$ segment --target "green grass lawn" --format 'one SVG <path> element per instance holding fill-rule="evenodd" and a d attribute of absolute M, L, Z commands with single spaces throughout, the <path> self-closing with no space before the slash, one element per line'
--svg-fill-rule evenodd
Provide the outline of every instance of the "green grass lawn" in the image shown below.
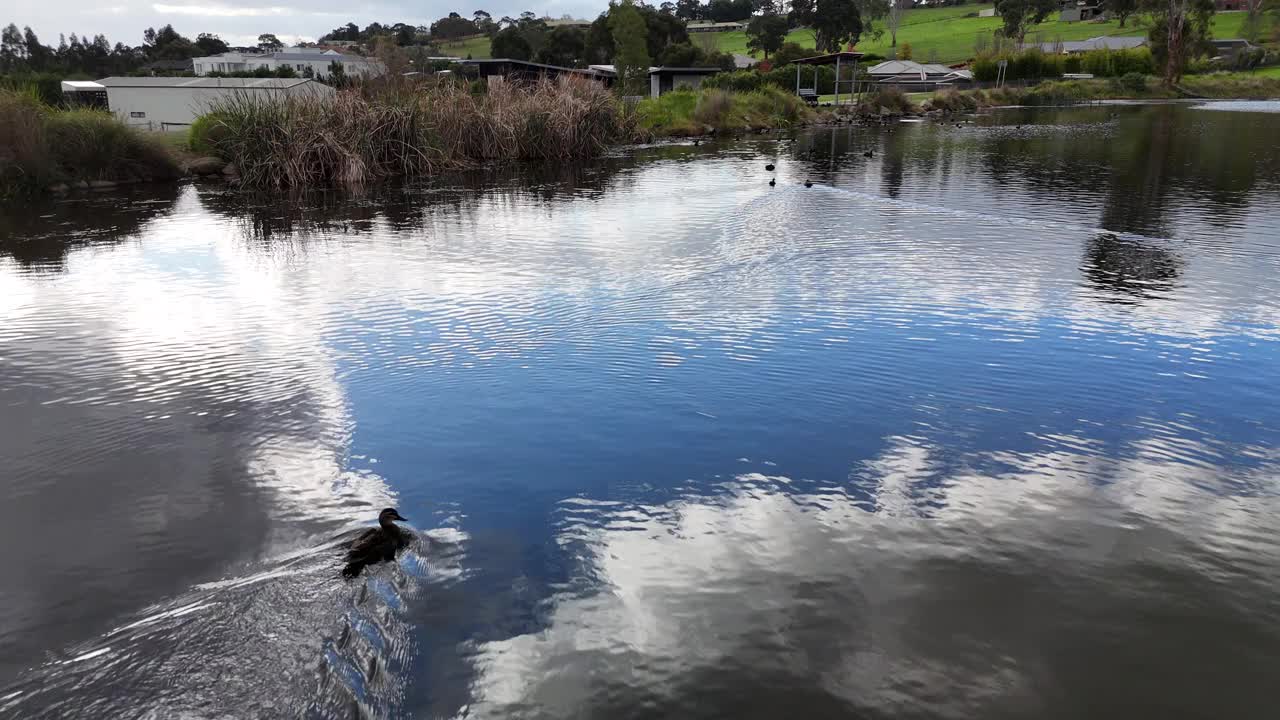
<path fill-rule="evenodd" d="M 913 59 L 923 62 L 957 63 L 973 57 L 979 36 L 990 39 L 992 31 L 1002 26 L 999 18 L 964 17 L 992 6 L 988 4 L 910 10 L 904 18 L 898 33 L 898 44 L 911 43 Z M 1123 29 L 1117 21 L 1065 23 L 1053 19 L 1034 27 L 1027 37 L 1028 41 L 1053 42 L 1059 40 L 1079 40 L 1106 35 L 1134 36 L 1146 34 L 1145 18 L 1130 18 Z M 441 52 L 461 57 L 490 58 L 489 39 L 483 35 L 441 45 Z M 747 55 L 747 37 L 743 31 L 690 36 L 695 44 L 711 41 L 722 51 Z M 1217 38 L 1239 38 L 1245 12 L 1226 12 L 1213 15 L 1213 35 Z M 890 57 L 894 52 L 887 31 L 878 40 L 867 36 L 857 45 L 858 50 Z M 808 30 L 797 30 L 788 35 L 787 40 L 809 47 L 815 46 L 813 36 Z M 882 27 L 883 21 L 877 21 L 876 25 Z"/>
<path fill-rule="evenodd" d="M 990 38 L 993 31 L 1002 25 L 999 18 L 965 17 L 991 5 L 969 5 L 956 7 L 911 10 L 906 14 L 898 33 L 898 44 L 911 43 L 913 59 L 923 62 L 957 63 L 973 57 L 979 36 Z M 1123 29 L 1117 21 L 1065 23 L 1053 19 L 1034 27 L 1027 37 L 1028 41 L 1053 42 L 1059 40 L 1079 40 L 1108 35 L 1144 35 L 1147 30 L 1143 18 L 1130 18 Z M 1245 12 L 1216 13 L 1213 19 L 1213 35 L 1218 38 L 1238 38 Z M 745 32 L 713 33 L 720 50 L 748 55 Z M 866 35 L 857 46 L 858 50 L 888 57 L 894 53 L 887 31 L 878 41 Z M 804 29 L 789 34 L 787 39 L 807 47 L 814 46 L 812 34 Z"/>
<path fill-rule="evenodd" d="M 1254 71 L 1250 74 L 1261 77 L 1276 78 L 1280 79 L 1280 66 L 1273 66 Z"/>
<path fill-rule="evenodd" d="M 475 59 L 490 58 L 490 41 L 488 37 L 483 35 L 477 35 L 457 42 L 441 44 L 440 49 L 442 53 L 463 58 L 471 57 Z"/>

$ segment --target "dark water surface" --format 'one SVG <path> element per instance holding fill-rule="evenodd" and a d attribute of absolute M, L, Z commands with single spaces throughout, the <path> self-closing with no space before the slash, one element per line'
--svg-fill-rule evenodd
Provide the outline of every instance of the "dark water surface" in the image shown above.
<path fill-rule="evenodd" d="M 1280 114 L 1164 105 L 1000 112 L 965 125 L 906 124 L 711 145 L 640 149 L 584 167 L 459 178 L 437 185 L 301 203 L 249 202 L 209 185 L 80 198 L 0 214 L 0 543 L 7 555 L 0 595 L 0 716 L 25 718 L 452 717 L 1275 718 L 1280 700 L 1280 162 Z M 411 520 L 421 539 L 396 562 L 342 581 L 340 542 L 390 504 Z"/>

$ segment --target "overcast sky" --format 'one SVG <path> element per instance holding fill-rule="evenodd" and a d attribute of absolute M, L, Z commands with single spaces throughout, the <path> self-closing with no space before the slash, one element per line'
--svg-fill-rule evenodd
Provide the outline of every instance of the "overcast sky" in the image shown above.
<path fill-rule="evenodd" d="M 607 7 L 607 0 L 468 0 L 454 4 L 446 0 L 428 0 L 424 3 L 385 1 L 359 4 L 355 9 L 348 3 L 331 0 L 313 0 L 304 4 L 295 0 L 212 0 L 205 2 L 185 0 L 17 0 L 0 17 L 0 24 L 30 25 L 45 45 L 57 45 L 58 33 L 89 35 L 104 33 L 112 43 L 141 44 L 143 29 L 171 23 L 180 33 L 194 39 L 199 32 L 214 32 L 233 45 L 254 43 L 258 34 L 270 32 L 287 41 L 298 38 L 313 40 L 333 28 L 354 21 L 362 27 L 370 22 L 428 24 L 454 10 L 467 17 L 476 9 L 485 9 L 496 18 L 529 10 L 556 18 L 565 14 L 592 19 Z"/>

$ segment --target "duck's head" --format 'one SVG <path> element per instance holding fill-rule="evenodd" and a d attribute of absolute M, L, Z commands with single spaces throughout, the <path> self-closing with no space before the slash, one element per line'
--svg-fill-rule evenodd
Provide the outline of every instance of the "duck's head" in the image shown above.
<path fill-rule="evenodd" d="M 378 520 L 381 525 L 386 525 L 391 523 L 394 521 L 408 521 L 400 515 L 396 509 L 392 508 L 386 508 L 379 513 Z"/>

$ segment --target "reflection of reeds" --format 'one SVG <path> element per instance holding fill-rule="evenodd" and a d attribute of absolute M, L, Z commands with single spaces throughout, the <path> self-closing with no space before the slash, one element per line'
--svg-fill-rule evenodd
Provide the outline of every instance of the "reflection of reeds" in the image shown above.
<path fill-rule="evenodd" d="M 628 124 L 616 100 L 603 88 L 591 82 L 566 79 L 541 82 L 527 88 L 499 85 L 475 95 L 467 87 L 447 82 L 426 86 L 344 90 L 332 96 L 306 96 L 265 99 L 241 94 L 215 103 L 210 112 L 220 127 L 215 142 L 217 152 L 234 164 L 244 184 L 254 187 L 308 187 L 320 185 L 359 185 L 385 177 L 423 175 L 491 160 L 562 159 L 591 157 L 628 135 Z"/>

